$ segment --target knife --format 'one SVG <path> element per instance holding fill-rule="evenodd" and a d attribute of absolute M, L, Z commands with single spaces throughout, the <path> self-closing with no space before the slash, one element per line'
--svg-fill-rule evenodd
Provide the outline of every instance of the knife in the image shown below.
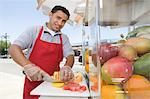
<path fill-rule="evenodd" d="M 46 75 L 44 75 L 43 80 L 43 81 L 56 83 L 60 82 L 64 82 L 63 81 L 54 79 L 54 77 L 53 76 L 49 76 L 48 74 Z"/>

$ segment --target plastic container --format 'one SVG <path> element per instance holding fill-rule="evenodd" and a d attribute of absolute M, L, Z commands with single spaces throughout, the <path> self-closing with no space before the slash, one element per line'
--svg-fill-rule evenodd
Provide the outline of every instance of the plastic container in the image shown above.
<path fill-rule="evenodd" d="M 150 99 L 150 40 L 149 38 L 150 34 L 150 11 L 150 1 L 148 0 L 91 0 L 87 0 L 86 5 L 84 22 L 83 31 L 83 52 L 88 53 L 84 55 L 85 59 L 84 63 L 86 71 L 88 67 L 89 85 L 91 96 L 94 99 Z M 85 61 L 88 54 L 88 62 Z M 86 66 L 87 62 L 89 66 Z"/>

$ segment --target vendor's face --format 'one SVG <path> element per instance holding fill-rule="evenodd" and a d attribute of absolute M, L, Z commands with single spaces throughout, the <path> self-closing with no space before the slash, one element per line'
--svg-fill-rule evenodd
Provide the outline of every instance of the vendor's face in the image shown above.
<path fill-rule="evenodd" d="M 51 29 L 54 31 L 60 31 L 63 27 L 68 19 L 68 18 L 67 14 L 66 14 L 60 10 L 58 10 L 58 11 L 54 13 L 50 13 L 50 20 L 49 24 Z"/>

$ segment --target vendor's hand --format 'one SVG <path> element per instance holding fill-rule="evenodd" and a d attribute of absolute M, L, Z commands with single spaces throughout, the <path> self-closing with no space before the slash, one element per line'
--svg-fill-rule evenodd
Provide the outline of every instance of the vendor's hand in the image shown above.
<path fill-rule="evenodd" d="M 65 81 L 66 82 L 71 80 L 71 78 L 72 80 L 74 76 L 73 71 L 72 71 L 70 66 L 63 66 L 60 70 L 60 74 L 61 76 L 60 77 L 61 81 Z"/>
<path fill-rule="evenodd" d="M 23 67 L 24 69 L 24 71 L 27 77 L 30 81 L 41 81 L 44 79 L 42 78 L 49 75 L 45 72 L 39 67 L 34 64 L 28 64 Z"/>

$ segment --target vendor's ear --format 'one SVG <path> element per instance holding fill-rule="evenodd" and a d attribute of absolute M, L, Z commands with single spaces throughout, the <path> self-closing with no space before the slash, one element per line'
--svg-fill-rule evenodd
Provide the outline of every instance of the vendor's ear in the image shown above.
<path fill-rule="evenodd" d="M 52 16 L 52 12 L 50 12 L 49 14 L 50 18 Z"/>

